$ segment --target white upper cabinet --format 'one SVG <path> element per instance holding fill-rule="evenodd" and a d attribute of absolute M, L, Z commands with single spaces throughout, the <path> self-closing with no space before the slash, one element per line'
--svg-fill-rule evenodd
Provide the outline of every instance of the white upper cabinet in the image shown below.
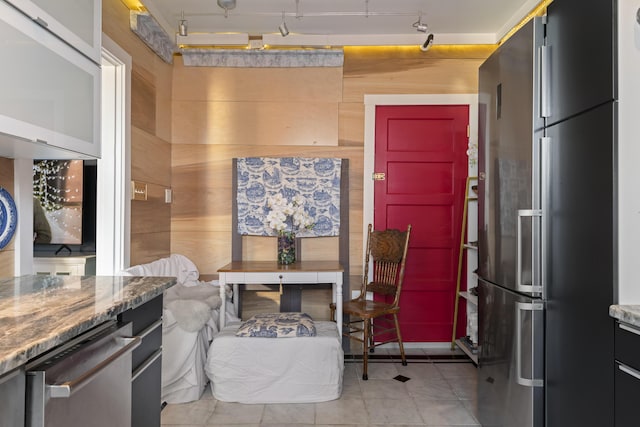
<path fill-rule="evenodd" d="M 100 113 L 101 71 L 99 66 L 5 2 L 0 1 L 0 55 L 3 59 L 3 65 L 0 69 L 0 156 L 10 157 L 55 158 L 83 158 L 100 156 Z"/>
<path fill-rule="evenodd" d="M 98 64 L 100 63 L 101 53 L 101 0 L 6 0 L 27 15 L 33 20 L 61 38 Z"/>

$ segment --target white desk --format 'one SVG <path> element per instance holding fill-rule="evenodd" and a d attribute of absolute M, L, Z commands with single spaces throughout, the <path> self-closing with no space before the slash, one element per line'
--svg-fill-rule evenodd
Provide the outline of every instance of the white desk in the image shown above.
<path fill-rule="evenodd" d="M 342 335 L 342 304 L 343 268 L 338 261 L 299 261 L 289 265 L 281 265 L 274 261 L 234 261 L 218 270 L 219 276 L 220 293 L 222 304 L 220 311 L 220 321 L 221 329 L 225 324 L 226 302 L 226 284 L 232 284 L 236 302 L 240 284 L 315 284 L 332 283 L 332 300 L 336 305 L 336 320 L 340 336 Z"/>

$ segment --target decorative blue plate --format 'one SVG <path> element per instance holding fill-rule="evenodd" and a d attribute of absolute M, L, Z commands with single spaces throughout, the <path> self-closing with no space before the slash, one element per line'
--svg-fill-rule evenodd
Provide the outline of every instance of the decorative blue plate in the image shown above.
<path fill-rule="evenodd" d="M 18 217 L 15 203 L 8 191 L 0 187 L 0 249 L 3 249 L 11 241 L 16 229 Z"/>

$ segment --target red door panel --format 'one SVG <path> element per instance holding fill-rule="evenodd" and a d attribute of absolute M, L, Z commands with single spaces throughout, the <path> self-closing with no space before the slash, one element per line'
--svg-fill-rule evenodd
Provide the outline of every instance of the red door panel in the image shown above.
<path fill-rule="evenodd" d="M 385 180 L 374 182 L 374 228 L 379 229 L 392 228 L 405 229 L 409 223 L 413 226 L 408 255 L 399 316 L 403 338 L 407 342 L 445 342 L 450 340 L 451 334 L 465 182 L 467 175 L 467 147 L 468 105 L 447 105 L 443 106 L 379 106 L 376 110 L 375 172 L 385 172 Z"/>

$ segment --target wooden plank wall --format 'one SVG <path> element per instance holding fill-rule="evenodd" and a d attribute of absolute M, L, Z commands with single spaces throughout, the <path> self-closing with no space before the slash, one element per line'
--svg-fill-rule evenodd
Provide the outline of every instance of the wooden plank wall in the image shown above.
<path fill-rule="evenodd" d="M 15 234 L 14 237 L 7 246 L 0 250 L 0 277 L 13 277 L 15 272 L 14 268 L 15 250 L 14 242 L 15 240 Z M 0 157 L 0 187 L 6 189 L 14 197 L 14 163 L 12 159 L 4 158 Z M 23 220 L 20 216 L 18 220 Z"/>
<path fill-rule="evenodd" d="M 164 188 L 171 188 L 171 173 L 172 103 L 171 99 L 173 66 L 164 62 L 129 29 L 129 10 L 121 0 L 103 0 L 103 32 L 132 56 L 131 87 L 131 179 L 148 184 L 148 201 L 132 201 L 131 212 L 131 265 L 152 261 L 170 255 L 171 205 L 164 202 Z"/>
<path fill-rule="evenodd" d="M 179 57 L 175 61 L 173 87 L 172 185 L 174 192 L 172 211 L 171 251 L 184 254 L 193 259 L 202 274 L 213 275 L 218 268 L 231 260 L 231 161 L 234 157 L 259 156 L 341 157 L 350 160 L 350 267 L 353 276 L 362 272 L 362 230 L 364 121 L 364 94 L 444 94 L 477 93 L 477 68 L 493 50 L 494 46 L 436 47 L 424 54 L 417 48 L 346 48 L 343 68 L 300 68 L 296 69 L 184 67 Z M 275 238 L 244 238 L 252 240 L 243 246 L 243 259 L 263 260 L 276 258 Z M 334 259 L 337 252 L 337 239 L 305 239 L 303 254 L 313 252 L 316 259 Z"/>

